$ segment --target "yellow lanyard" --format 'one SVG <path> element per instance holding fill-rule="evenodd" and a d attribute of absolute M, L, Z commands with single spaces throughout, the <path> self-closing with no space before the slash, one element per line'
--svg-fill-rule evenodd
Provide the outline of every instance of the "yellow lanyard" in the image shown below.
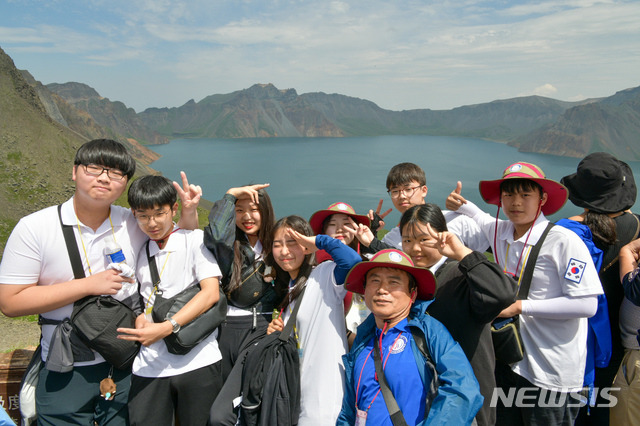
<path fill-rule="evenodd" d="M 79 220 L 76 214 L 77 227 L 79 232 L 79 233 L 83 250 L 85 258 L 89 272 L 89 275 L 92 275 L 92 271 L 88 257 L 85 245 L 83 239 L 82 233 Z M 110 215 L 110 211 L 108 216 L 114 240 L 117 244 L 117 242 L 113 225 Z"/>

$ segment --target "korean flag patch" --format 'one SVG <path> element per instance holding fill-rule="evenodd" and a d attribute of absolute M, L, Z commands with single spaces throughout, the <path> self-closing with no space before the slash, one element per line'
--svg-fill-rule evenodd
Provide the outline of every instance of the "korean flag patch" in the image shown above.
<path fill-rule="evenodd" d="M 564 278 L 573 282 L 578 283 L 580 282 L 586 267 L 586 263 L 582 261 L 571 258 L 568 264 L 566 272 Z"/>

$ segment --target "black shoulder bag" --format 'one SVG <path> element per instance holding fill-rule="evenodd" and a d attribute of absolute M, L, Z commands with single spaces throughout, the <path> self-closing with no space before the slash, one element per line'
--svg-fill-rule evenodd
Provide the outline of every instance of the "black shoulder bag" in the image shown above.
<path fill-rule="evenodd" d="M 497 361 L 507 364 L 512 364 L 521 361 L 524 357 L 524 348 L 521 338 L 519 320 L 519 315 L 508 318 L 496 318 L 491 325 L 491 332 L 495 355 Z M 537 258 L 543 243 L 548 233 L 554 224 L 549 222 L 538 242 L 534 245 L 529 254 L 519 290 L 516 299 L 523 300 L 527 298 Z"/>
<path fill-rule="evenodd" d="M 118 369 L 126 369 L 130 368 L 139 350 L 139 342 L 117 339 L 117 328 L 135 328 L 135 315 L 132 309 L 124 303 L 110 296 L 98 295 L 100 296 L 87 296 L 75 302 L 70 320 L 75 333 L 88 347 L 98 352 L 108 362 Z M 60 221 L 75 279 L 85 278 L 85 275 L 74 233 L 72 227 L 62 223 L 61 212 L 61 206 L 58 206 Z"/>
<path fill-rule="evenodd" d="M 227 300 L 220 285 L 219 290 L 219 299 L 217 303 L 187 324 L 181 326 L 177 333 L 172 333 L 164 338 L 168 351 L 173 354 L 182 355 L 187 353 L 207 337 L 226 319 L 227 307 Z M 199 283 L 187 288 L 171 298 L 163 298 L 161 290 L 159 289 L 160 281 L 155 258 L 150 256 L 149 247 L 149 241 L 146 245 L 146 252 L 152 280 L 154 287 L 158 289 L 152 311 L 153 322 L 159 323 L 171 318 L 202 289 Z"/>

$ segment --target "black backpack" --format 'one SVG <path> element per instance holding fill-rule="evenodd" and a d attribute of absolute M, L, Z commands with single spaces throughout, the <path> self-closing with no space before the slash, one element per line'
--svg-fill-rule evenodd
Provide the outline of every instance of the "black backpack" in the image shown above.
<path fill-rule="evenodd" d="M 292 426 L 297 424 L 300 413 L 300 364 L 296 338 L 290 334 L 295 324 L 296 316 L 305 290 L 303 289 L 289 318 L 282 332 L 275 332 L 263 338 L 248 352 L 243 368 L 242 389 L 243 398 L 240 408 L 240 420 L 242 425 L 265 425 Z"/>

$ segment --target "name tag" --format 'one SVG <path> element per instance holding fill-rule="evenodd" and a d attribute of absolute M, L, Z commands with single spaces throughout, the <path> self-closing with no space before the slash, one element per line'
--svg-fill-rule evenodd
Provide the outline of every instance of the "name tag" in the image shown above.
<path fill-rule="evenodd" d="M 367 417 L 367 412 L 359 409 L 356 409 L 356 417 L 355 426 L 365 426 Z"/>

